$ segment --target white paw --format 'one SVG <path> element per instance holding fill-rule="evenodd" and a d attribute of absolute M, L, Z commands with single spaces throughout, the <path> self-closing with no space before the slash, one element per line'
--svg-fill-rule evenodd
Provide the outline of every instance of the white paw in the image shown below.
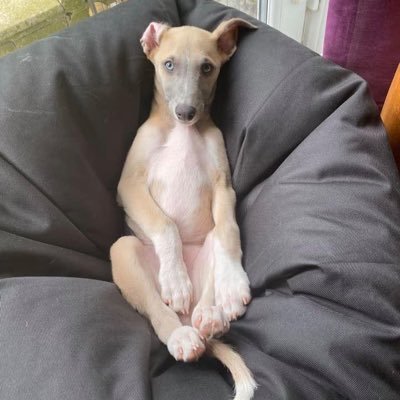
<path fill-rule="evenodd" d="M 166 304 L 177 313 L 188 314 L 191 304 L 193 287 L 185 267 L 184 265 L 182 266 L 176 266 L 168 268 L 160 268 L 159 277 L 159 282 L 161 290 L 161 297 Z"/>
<path fill-rule="evenodd" d="M 216 273 L 215 288 L 215 299 L 216 305 L 221 306 L 229 321 L 237 319 L 245 313 L 247 304 L 251 301 L 251 296 L 248 277 L 244 270 L 242 268 L 240 264 L 230 266 L 224 266 L 224 270 Z"/>
<path fill-rule="evenodd" d="M 167 346 L 170 353 L 177 361 L 183 361 L 188 362 L 195 361 L 203 354 L 205 350 L 205 346 L 203 341 L 199 333 L 195 328 L 188 326 L 183 326 L 176 329 L 171 335 L 168 340 Z"/>
<path fill-rule="evenodd" d="M 193 312 L 191 322 L 192 320 L 192 326 L 199 330 L 201 336 L 207 339 L 214 337 L 218 337 L 223 335 L 228 331 L 230 326 L 229 321 L 226 315 L 220 306 L 203 307 L 198 305 Z"/>

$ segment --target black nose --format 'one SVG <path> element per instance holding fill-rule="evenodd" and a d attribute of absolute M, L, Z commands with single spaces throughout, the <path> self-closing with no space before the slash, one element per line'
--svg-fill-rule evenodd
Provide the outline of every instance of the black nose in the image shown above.
<path fill-rule="evenodd" d="M 192 120 L 194 117 L 196 113 L 196 109 L 194 107 L 183 104 L 179 104 L 178 106 L 177 104 L 175 111 L 176 115 L 179 120 L 187 122 Z"/>

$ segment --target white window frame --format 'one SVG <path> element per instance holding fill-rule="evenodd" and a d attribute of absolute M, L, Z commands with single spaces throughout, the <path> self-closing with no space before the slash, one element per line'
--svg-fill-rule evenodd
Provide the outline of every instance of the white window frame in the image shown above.
<path fill-rule="evenodd" d="M 258 0 L 258 19 L 281 31 L 285 34 L 310 48 L 318 53 L 322 54 L 328 7 L 329 0 Z"/>

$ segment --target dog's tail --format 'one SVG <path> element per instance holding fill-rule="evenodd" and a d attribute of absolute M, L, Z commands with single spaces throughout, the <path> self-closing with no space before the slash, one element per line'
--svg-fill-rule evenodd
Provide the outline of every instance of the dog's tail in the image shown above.
<path fill-rule="evenodd" d="M 216 339 L 212 339 L 207 342 L 207 354 L 220 360 L 227 368 L 231 372 L 235 386 L 235 396 L 233 400 L 251 400 L 257 387 L 256 383 L 251 372 L 245 364 L 241 356 L 228 345 Z"/>

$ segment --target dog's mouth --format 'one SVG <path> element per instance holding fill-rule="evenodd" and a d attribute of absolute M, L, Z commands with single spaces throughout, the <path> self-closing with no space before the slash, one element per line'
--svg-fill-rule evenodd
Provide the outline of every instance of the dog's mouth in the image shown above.
<path fill-rule="evenodd" d="M 177 123 L 177 124 L 190 127 L 191 126 L 195 125 L 199 120 L 199 118 L 195 117 L 191 120 L 189 121 L 185 121 L 181 120 L 175 116 L 174 117 L 174 118 Z"/>

